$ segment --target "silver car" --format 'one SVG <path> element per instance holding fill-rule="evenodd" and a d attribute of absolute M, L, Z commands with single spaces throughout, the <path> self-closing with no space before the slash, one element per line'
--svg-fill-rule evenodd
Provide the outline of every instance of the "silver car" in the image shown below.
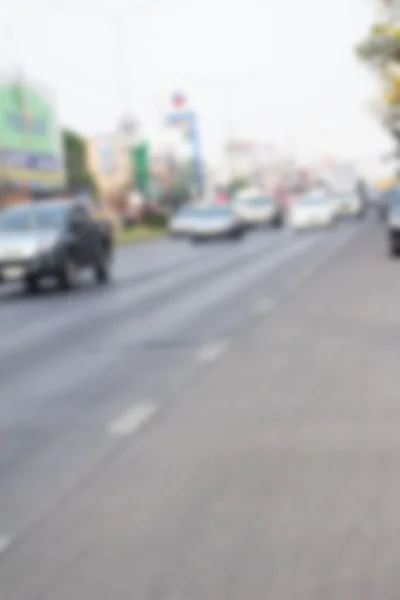
<path fill-rule="evenodd" d="M 184 238 L 190 235 L 196 213 L 196 207 L 190 206 L 185 206 L 177 211 L 171 218 L 169 224 L 169 232 L 171 237 L 178 238 Z"/>
<path fill-rule="evenodd" d="M 245 225 L 230 205 L 217 205 L 205 205 L 197 207 L 193 215 L 190 230 L 190 237 L 192 241 L 196 242 L 215 239 L 225 239 L 238 240 L 242 238 L 245 231 Z"/>

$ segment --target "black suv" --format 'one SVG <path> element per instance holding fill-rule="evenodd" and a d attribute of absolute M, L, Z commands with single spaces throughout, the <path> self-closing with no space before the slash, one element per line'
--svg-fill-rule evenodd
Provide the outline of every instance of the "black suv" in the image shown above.
<path fill-rule="evenodd" d="M 87 205 L 72 199 L 55 199 L 14 206 L 4 209 L 0 214 L 0 279 L 4 281 L 11 280 L 22 280 L 30 292 L 36 291 L 42 278 L 53 277 L 62 289 L 69 289 L 75 285 L 79 271 L 88 268 L 92 268 L 97 281 L 102 282 L 108 281 L 113 248 L 113 236 L 109 223 L 101 223 L 96 220 Z"/>

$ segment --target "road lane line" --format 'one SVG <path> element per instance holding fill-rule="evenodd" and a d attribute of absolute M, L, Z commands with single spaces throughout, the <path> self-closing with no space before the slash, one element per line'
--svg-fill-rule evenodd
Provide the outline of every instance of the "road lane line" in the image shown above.
<path fill-rule="evenodd" d="M 266 274 L 309 249 L 316 243 L 312 238 L 289 246 L 280 252 L 269 257 L 262 255 L 252 262 L 239 270 L 232 269 L 224 276 L 220 277 L 221 286 L 215 284 L 215 280 L 199 287 L 194 286 L 181 295 L 181 302 L 177 302 L 175 297 L 171 302 L 164 304 L 163 309 L 153 319 L 143 322 L 143 317 L 133 317 L 130 321 L 131 327 L 135 326 L 135 338 L 136 344 L 146 343 L 149 339 L 169 336 L 183 330 L 187 323 L 209 310 L 231 298 L 241 290 L 250 285 Z M 132 331 L 124 324 L 107 333 L 108 343 L 120 346 L 132 342 Z"/>
<path fill-rule="evenodd" d="M 196 362 L 208 363 L 213 362 L 220 358 L 226 350 L 228 345 L 227 341 L 220 340 L 215 342 L 209 343 L 200 348 L 196 356 Z"/>
<path fill-rule="evenodd" d="M 8 537 L 4 536 L 0 536 L 0 554 L 6 551 L 6 550 L 9 546 L 11 542 L 11 541 Z"/>
<path fill-rule="evenodd" d="M 136 307 L 140 310 L 142 306 L 146 306 L 148 302 L 171 293 L 179 286 L 185 288 L 203 279 L 210 278 L 225 270 L 237 267 L 238 263 L 242 266 L 250 262 L 268 249 L 279 250 L 280 239 L 268 238 L 261 245 L 257 244 L 248 247 L 239 246 L 231 249 L 231 252 L 221 252 L 210 264 L 204 261 L 196 261 L 192 269 L 189 262 L 184 269 L 177 268 L 172 274 L 168 269 L 163 275 L 151 279 L 140 286 L 129 286 L 118 293 L 99 298 L 90 311 L 82 311 L 79 305 L 73 305 L 72 310 L 64 314 L 60 314 L 56 321 L 45 317 L 22 328 L 2 336 L 2 345 L 0 349 L 0 358 L 5 358 L 36 345 L 38 341 L 50 340 L 59 335 L 64 335 L 72 329 L 76 330 L 84 324 L 94 324 L 103 318 L 110 318 L 127 309 L 131 310 Z"/>
<path fill-rule="evenodd" d="M 112 436 L 121 437 L 131 435 L 136 432 L 155 414 L 157 407 L 155 404 L 149 401 L 146 401 L 135 404 L 123 413 L 115 420 L 111 422 L 107 429 L 108 434 Z"/>

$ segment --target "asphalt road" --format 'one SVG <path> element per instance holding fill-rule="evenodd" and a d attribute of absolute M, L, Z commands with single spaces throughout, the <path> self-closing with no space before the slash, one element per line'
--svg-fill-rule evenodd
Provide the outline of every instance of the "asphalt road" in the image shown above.
<path fill-rule="evenodd" d="M 380 228 L 371 221 L 362 224 L 346 223 L 334 230 L 296 235 L 286 231 L 262 231 L 240 242 L 195 247 L 166 240 L 118 251 L 113 284 L 101 290 L 87 280 L 71 295 L 47 291 L 31 299 L 16 288 L 3 287 L 0 294 L 0 591 L 3 600 L 274 600 L 399 598 L 400 588 L 397 567 L 400 545 L 398 462 L 400 431 L 397 385 L 400 284 L 399 265 L 387 258 Z"/>

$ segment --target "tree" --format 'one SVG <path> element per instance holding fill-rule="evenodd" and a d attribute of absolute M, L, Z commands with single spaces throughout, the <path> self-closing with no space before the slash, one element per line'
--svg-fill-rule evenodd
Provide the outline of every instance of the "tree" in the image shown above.
<path fill-rule="evenodd" d="M 183 185 L 178 182 L 173 182 L 168 188 L 161 193 L 160 199 L 160 203 L 162 207 L 171 212 L 173 212 L 177 210 L 189 201 L 191 196 L 190 190 L 187 186 Z"/>
<path fill-rule="evenodd" d="M 371 26 L 370 30 L 357 47 L 357 53 L 360 59 L 371 68 L 378 77 L 380 85 L 380 99 L 375 110 L 382 123 L 394 137 L 397 145 L 400 141 L 400 27 L 398 18 L 400 14 L 400 0 L 380 0 L 376 3 L 381 10 L 381 20 Z"/>
<path fill-rule="evenodd" d="M 82 136 L 70 130 L 63 130 L 63 140 L 65 156 L 66 173 L 67 181 L 67 188 L 69 193 L 76 193 L 82 191 L 89 191 L 94 198 L 98 198 L 98 190 L 94 178 L 87 165 L 86 152 L 86 142 Z"/>
<path fill-rule="evenodd" d="M 244 188 L 248 187 L 250 182 L 247 178 L 243 177 L 235 177 L 228 185 L 229 193 L 233 194 Z"/>

